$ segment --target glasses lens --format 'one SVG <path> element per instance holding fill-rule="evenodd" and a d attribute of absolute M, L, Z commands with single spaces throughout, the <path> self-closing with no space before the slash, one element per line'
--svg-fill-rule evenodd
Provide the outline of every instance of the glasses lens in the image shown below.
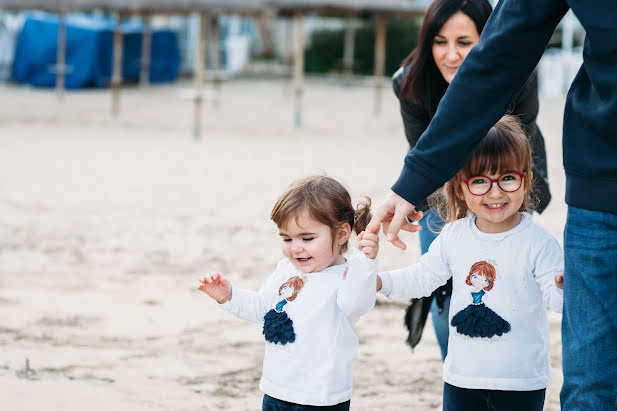
<path fill-rule="evenodd" d="M 511 173 L 509 174 L 505 174 L 501 176 L 498 182 L 499 186 L 503 191 L 510 192 L 516 191 L 520 188 L 522 180 L 520 174 Z"/>
<path fill-rule="evenodd" d="M 469 189 L 471 194 L 480 195 L 484 194 L 490 190 L 491 185 L 491 181 L 487 178 L 483 176 L 477 176 L 469 179 L 468 184 Z"/>

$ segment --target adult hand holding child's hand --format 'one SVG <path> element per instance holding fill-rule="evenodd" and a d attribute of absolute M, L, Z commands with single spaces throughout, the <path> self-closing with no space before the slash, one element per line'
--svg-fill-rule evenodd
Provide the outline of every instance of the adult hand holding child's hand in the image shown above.
<path fill-rule="evenodd" d="M 369 233 L 378 234 L 380 225 L 386 237 L 394 246 L 404 250 L 406 249 L 406 245 L 403 241 L 399 239 L 398 234 L 401 229 L 410 232 L 416 232 L 421 230 L 421 226 L 408 222 L 411 220 L 418 220 L 422 218 L 423 212 L 415 210 L 415 206 L 404 199 L 392 191 L 386 198 L 383 203 L 379 206 L 365 231 Z"/>
<path fill-rule="evenodd" d="M 201 284 L 197 288 L 205 293 L 215 300 L 220 304 L 224 303 L 230 300 L 232 295 L 232 290 L 230 282 L 223 277 L 220 273 L 214 273 L 213 275 L 209 275 L 199 280 Z"/>

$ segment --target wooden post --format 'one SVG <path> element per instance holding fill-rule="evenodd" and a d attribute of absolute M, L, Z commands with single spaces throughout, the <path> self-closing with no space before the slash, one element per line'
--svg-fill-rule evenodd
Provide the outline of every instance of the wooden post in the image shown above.
<path fill-rule="evenodd" d="M 344 86 L 348 89 L 351 85 L 351 79 L 353 68 L 355 41 L 356 22 L 355 17 L 349 17 L 347 20 L 344 42 L 344 46 L 343 67 L 345 80 L 344 81 Z"/>
<path fill-rule="evenodd" d="M 285 77 L 283 93 L 286 97 L 292 94 L 293 80 L 294 48 L 294 23 L 288 15 L 285 19 L 284 27 L 285 31 L 284 46 L 284 57 Z"/>
<path fill-rule="evenodd" d="M 58 100 L 62 101 L 64 99 L 65 87 L 66 61 L 67 31 L 66 16 L 64 12 L 59 13 L 57 40 L 57 57 L 55 71 L 56 69 L 56 92 Z"/>
<path fill-rule="evenodd" d="M 285 36 L 285 59 L 286 63 L 289 68 L 289 73 L 291 74 L 293 70 L 292 69 L 295 50 L 294 45 L 294 22 L 290 17 L 286 18 L 285 31 L 286 31 Z"/>
<path fill-rule="evenodd" d="M 375 45 L 375 61 L 374 65 L 375 75 L 375 115 L 379 115 L 381 112 L 381 97 L 383 85 L 383 78 L 385 71 L 385 56 L 386 34 L 386 16 L 382 13 L 377 14 L 377 21 Z"/>
<path fill-rule="evenodd" d="M 295 125 L 298 129 L 302 124 L 302 108 L 303 86 L 304 62 L 304 45 L 303 22 L 303 15 L 302 11 L 297 11 L 294 18 L 295 22 L 295 42 L 294 75 L 295 112 Z"/>
<path fill-rule="evenodd" d="M 143 14 L 143 32 L 142 39 L 141 58 L 140 62 L 141 66 L 140 77 L 140 86 L 144 88 L 149 85 L 150 70 L 151 60 L 151 46 L 152 40 L 151 17 L 149 14 Z"/>
<path fill-rule="evenodd" d="M 198 38 L 198 42 L 196 50 L 196 54 L 194 72 L 194 85 L 195 89 L 194 104 L 194 111 L 193 134 L 195 140 L 200 139 L 201 133 L 201 110 L 203 98 L 202 96 L 203 92 L 204 69 L 205 63 L 206 31 L 206 24 L 207 14 L 203 10 L 200 14 L 200 20 Z"/>
<path fill-rule="evenodd" d="M 210 35 L 208 39 L 210 54 L 211 64 L 213 79 L 213 105 L 218 107 L 220 100 L 220 90 L 221 86 L 220 67 L 220 59 L 219 38 L 218 33 L 219 29 L 218 20 L 218 15 L 214 15 L 210 20 Z"/>
<path fill-rule="evenodd" d="M 257 31 L 261 41 L 262 45 L 262 56 L 267 58 L 273 57 L 274 53 L 272 45 L 272 37 L 271 33 L 270 26 L 272 15 L 270 11 L 263 11 L 256 19 Z"/>
<path fill-rule="evenodd" d="M 113 40 L 113 63 L 112 86 L 112 115 L 119 115 L 119 94 L 122 81 L 122 72 L 123 36 L 121 24 L 122 15 L 117 13 L 116 18 Z"/>

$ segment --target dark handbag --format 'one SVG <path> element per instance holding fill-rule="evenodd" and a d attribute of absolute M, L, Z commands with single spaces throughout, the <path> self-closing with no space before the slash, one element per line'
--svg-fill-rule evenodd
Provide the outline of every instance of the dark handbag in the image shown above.
<path fill-rule="evenodd" d="M 411 302 L 406 311 L 404 319 L 405 324 L 409 332 L 407 338 L 407 342 L 410 346 L 412 351 L 419 342 L 428 316 L 433 298 L 436 298 L 437 306 L 441 309 L 443 309 L 445 298 L 452 294 L 452 279 L 450 278 L 447 283 L 436 290 L 428 297 L 424 297 L 417 299 L 412 299 Z"/>
<path fill-rule="evenodd" d="M 412 299 L 411 302 L 406 311 L 404 321 L 408 329 L 409 333 L 407 338 L 407 342 L 413 350 L 420 341 L 425 323 L 431 306 L 433 296 L 431 296 L 418 299 Z"/>

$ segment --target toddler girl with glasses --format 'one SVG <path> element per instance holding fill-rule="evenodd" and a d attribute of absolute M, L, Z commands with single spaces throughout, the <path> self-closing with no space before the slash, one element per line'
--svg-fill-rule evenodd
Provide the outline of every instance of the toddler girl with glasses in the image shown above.
<path fill-rule="evenodd" d="M 371 310 L 375 302 L 375 288 L 377 265 L 375 258 L 378 250 L 377 235 L 362 233 L 370 219 L 370 198 L 354 209 L 348 191 L 336 180 L 321 175 L 297 180 L 280 196 L 271 213 L 271 219 L 278 225 L 284 259 L 280 261 L 259 292 L 248 291 L 233 285 L 218 272 L 200 279 L 199 289 L 218 302 L 223 309 L 241 318 L 262 324 L 266 346 L 260 387 L 264 394 L 262 410 L 349 410 L 352 387 L 352 363 L 358 351 L 358 340 L 353 328 L 360 316 Z M 347 260 L 344 256 L 352 230 L 358 234 L 358 245 L 362 252 L 355 248 Z"/>
<path fill-rule="evenodd" d="M 526 211 L 531 205 L 532 158 L 528 141 L 516 117 L 505 116 L 491 129 L 462 169 L 444 187 L 445 195 L 433 197 L 443 199 L 447 224 L 416 265 L 393 271 L 380 273 L 377 279 L 377 289 L 386 296 L 419 298 L 428 295 L 452 278 L 453 290 L 449 313 L 450 333 L 447 355 L 443 368 L 444 387 L 443 410 L 542 410 L 547 386 L 551 378 L 549 331 L 546 307 L 561 313 L 563 302 L 563 252 L 555 238 L 535 223 Z"/>

